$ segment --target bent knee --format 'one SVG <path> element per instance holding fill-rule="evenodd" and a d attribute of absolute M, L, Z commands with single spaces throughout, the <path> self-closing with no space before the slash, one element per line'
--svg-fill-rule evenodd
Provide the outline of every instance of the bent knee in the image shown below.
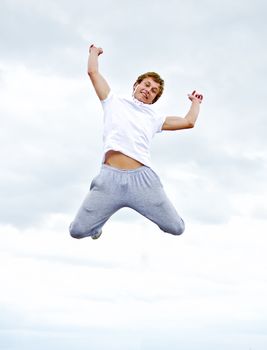
<path fill-rule="evenodd" d="M 70 229 L 69 231 L 72 238 L 79 239 L 84 237 L 78 232 L 76 230 Z"/>
<path fill-rule="evenodd" d="M 183 220 L 181 218 L 179 221 L 168 225 L 168 226 L 164 231 L 173 235 L 175 235 L 177 236 L 182 234 L 185 230 L 185 225 Z"/>
<path fill-rule="evenodd" d="M 76 239 L 80 239 L 85 237 L 88 235 L 78 226 L 80 225 L 74 224 L 73 223 L 70 225 L 69 232 L 71 236 L 72 237 Z"/>

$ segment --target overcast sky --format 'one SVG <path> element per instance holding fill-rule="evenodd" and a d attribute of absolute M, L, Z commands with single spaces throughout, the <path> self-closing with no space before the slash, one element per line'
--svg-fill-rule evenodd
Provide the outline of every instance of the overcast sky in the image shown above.
<path fill-rule="evenodd" d="M 204 350 L 267 350 L 267 256 L 267 185 L 266 69 L 267 6 L 264 0 L 213 1 L 209 0 L 154 1 L 90 0 L 0 0 L 0 154 L 1 158 L 0 191 L 0 350 L 42 350 L 46 349 L 83 350 L 161 350 L 165 349 Z M 186 95 L 196 89 L 204 95 L 200 116 L 194 129 L 177 132 L 166 132 L 156 135 L 152 148 L 153 168 L 159 175 L 167 193 L 186 223 L 186 231 L 181 237 L 174 237 L 160 231 L 155 225 L 129 209 L 123 209 L 111 218 L 98 241 L 87 239 L 75 240 L 69 236 L 68 227 L 89 188 L 91 180 L 99 171 L 102 154 L 102 109 L 86 74 L 88 46 L 92 43 L 103 48 L 105 53 L 100 57 L 100 70 L 116 93 L 130 96 L 133 84 L 137 76 L 146 71 L 156 70 L 165 80 L 166 87 L 163 95 L 156 105 L 160 113 L 184 116 L 191 104 Z"/>

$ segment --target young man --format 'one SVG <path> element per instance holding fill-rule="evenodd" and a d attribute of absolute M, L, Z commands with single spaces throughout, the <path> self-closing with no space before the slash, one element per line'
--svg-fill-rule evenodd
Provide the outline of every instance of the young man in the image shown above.
<path fill-rule="evenodd" d="M 88 73 L 97 95 L 101 102 L 104 112 L 104 147 L 102 165 L 99 175 L 92 180 L 90 190 L 70 227 L 70 235 L 75 238 L 82 238 L 90 236 L 94 239 L 98 239 L 102 232 L 102 228 L 106 222 L 115 212 L 124 207 L 132 208 L 159 226 L 160 229 L 174 235 L 181 235 L 184 230 L 184 223 L 167 197 L 157 174 L 151 169 L 150 154 L 150 145 L 154 135 L 163 130 L 180 130 L 194 127 L 199 113 L 199 106 L 204 96 L 194 92 L 188 96 L 192 103 L 188 112 L 184 118 L 176 116 L 163 117 L 157 114 L 152 106 L 162 94 L 164 87 L 164 82 L 156 72 L 149 72 L 142 75 L 134 82 L 132 99 L 127 99 L 116 96 L 110 88 L 107 82 L 99 72 L 98 65 L 98 56 L 103 53 L 102 48 L 91 45 L 89 50 Z"/>

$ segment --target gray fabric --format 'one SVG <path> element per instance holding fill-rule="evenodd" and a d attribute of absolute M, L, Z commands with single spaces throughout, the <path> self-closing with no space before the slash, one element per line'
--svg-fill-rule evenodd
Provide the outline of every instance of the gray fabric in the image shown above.
<path fill-rule="evenodd" d="M 122 170 L 103 164 L 99 175 L 94 178 L 91 184 L 90 190 L 70 227 L 70 233 L 73 238 L 82 238 L 93 235 L 100 231 L 105 223 L 115 212 L 124 207 L 132 208 L 159 226 L 160 229 L 171 234 L 176 235 L 182 234 L 184 230 L 184 223 L 165 193 L 162 185 L 156 173 L 150 167 L 142 166 L 133 170 Z"/>

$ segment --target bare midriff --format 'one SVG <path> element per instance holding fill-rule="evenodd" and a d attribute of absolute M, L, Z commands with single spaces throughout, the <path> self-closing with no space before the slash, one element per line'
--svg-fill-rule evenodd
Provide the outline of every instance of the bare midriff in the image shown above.
<path fill-rule="evenodd" d="M 109 150 L 105 155 L 105 164 L 119 169 L 135 169 L 141 167 L 139 166 L 143 166 L 143 164 L 136 160 L 123 154 L 123 153 L 117 151 Z"/>

